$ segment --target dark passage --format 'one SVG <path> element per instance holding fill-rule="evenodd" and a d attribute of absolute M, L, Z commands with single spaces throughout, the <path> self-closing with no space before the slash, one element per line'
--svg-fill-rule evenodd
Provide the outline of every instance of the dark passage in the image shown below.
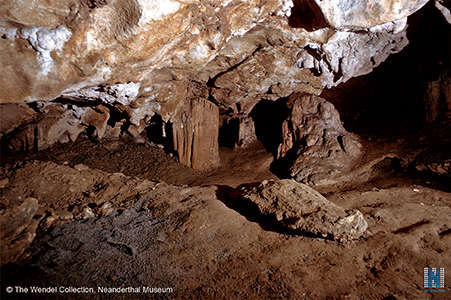
<path fill-rule="evenodd" d="M 450 69 L 450 47 L 451 35 L 450 26 L 442 16 L 438 15 L 434 4 L 431 2 L 422 9 L 408 18 L 408 32 L 409 45 L 399 53 L 391 56 L 371 73 L 367 75 L 354 78 L 339 86 L 323 92 L 321 96 L 334 104 L 339 111 L 342 120 L 347 130 L 364 135 L 387 137 L 395 135 L 405 135 L 423 129 L 425 124 L 425 96 L 427 83 L 439 79 L 440 74 Z"/>
<path fill-rule="evenodd" d="M 277 149 L 282 140 L 282 122 L 288 117 L 289 111 L 286 105 L 286 98 L 282 98 L 276 101 L 262 100 L 253 108 L 250 115 L 254 122 L 257 139 L 262 143 L 266 150 L 274 155 L 277 155 Z"/>
<path fill-rule="evenodd" d="M 293 0 L 294 5 L 291 11 L 291 14 L 288 20 L 289 27 L 298 28 L 303 28 L 308 31 L 312 31 L 323 28 L 327 27 L 328 25 L 320 9 L 314 0 Z"/>
<path fill-rule="evenodd" d="M 146 130 L 147 136 L 150 142 L 156 144 L 164 146 L 165 152 L 170 153 L 174 152 L 173 138 L 172 127 L 172 122 L 164 122 L 160 115 L 156 114 L 150 119 L 148 126 Z"/>
<path fill-rule="evenodd" d="M 228 118 L 223 120 L 223 124 L 222 125 L 219 129 L 219 146 L 222 147 L 234 148 L 237 143 L 238 143 L 239 133 L 239 119 L 237 118 Z"/>

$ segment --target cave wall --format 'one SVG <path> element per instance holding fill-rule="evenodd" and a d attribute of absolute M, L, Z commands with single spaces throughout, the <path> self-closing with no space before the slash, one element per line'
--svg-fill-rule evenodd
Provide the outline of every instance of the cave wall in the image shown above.
<path fill-rule="evenodd" d="M 174 147 L 182 163 L 202 170 L 218 164 L 218 141 L 219 111 L 227 111 L 227 118 L 238 118 L 243 129 L 239 134 L 243 144 L 254 139 L 246 133 L 250 113 L 261 99 L 272 101 L 297 93 L 320 94 L 323 90 L 343 83 L 354 77 L 368 74 L 392 54 L 400 51 L 408 44 L 407 17 L 425 5 L 425 0 L 354 1 L 351 7 L 348 1 L 298 1 L 276 0 L 228 1 L 126 0 L 108 1 L 67 0 L 55 2 L 40 1 L 11 1 L 0 3 L 0 70 L 7 75 L 0 78 L 2 115 L 7 115 L 1 123 L 2 144 L 10 150 L 42 150 L 57 142 L 75 141 L 82 132 L 98 138 L 126 135 L 137 137 L 143 133 L 154 115 L 159 115 L 166 124 L 173 124 Z M 446 1 L 435 1 L 445 16 L 449 13 Z"/>

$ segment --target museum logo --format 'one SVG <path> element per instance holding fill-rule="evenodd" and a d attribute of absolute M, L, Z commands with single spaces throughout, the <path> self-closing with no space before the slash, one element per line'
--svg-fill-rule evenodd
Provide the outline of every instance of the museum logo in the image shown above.
<path fill-rule="evenodd" d="M 444 279 L 445 273 L 444 268 L 424 268 L 424 286 L 425 292 L 445 292 L 444 287 Z"/>

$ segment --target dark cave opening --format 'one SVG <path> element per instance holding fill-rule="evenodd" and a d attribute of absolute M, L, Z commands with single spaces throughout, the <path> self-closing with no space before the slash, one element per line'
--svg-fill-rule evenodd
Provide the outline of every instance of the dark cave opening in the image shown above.
<path fill-rule="evenodd" d="M 220 148 L 221 147 L 227 147 L 233 149 L 238 142 L 239 138 L 240 123 L 238 118 L 224 118 L 222 124 L 219 129 L 219 135 L 218 140 Z"/>
<path fill-rule="evenodd" d="M 264 99 L 260 100 L 251 111 L 250 115 L 254 122 L 255 126 L 255 131 L 257 139 L 260 141 L 266 150 L 276 156 L 278 147 L 282 140 L 282 124 L 287 117 L 288 117 L 289 111 L 286 105 L 286 98 L 281 98 L 276 101 L 272 101 Z"/>
<path fill-rule="evenodd" d="M 323 15 L 320 9 L 314 0 L 294 0 L 293 2 L 294 6 L 292 7 L 290 16 L 288 19 L 288 23 L 290 27 L 297 28 L 303 28 L 308 31 L 312 31 L 323 28 L 329 26 Z"/>
<path fill-rule="evenodd" d="M 426 104 L 425 100 L 426 86 L 428 82 L 437 80 L 442 73 L 450 68 L 450 55 L 451 51 L 450 42 L 450 27 L 431 2 L 422 9 L 408 18 L 408 25 L 407 34 L 409 41 L 409 45 L 399 53 L 389 56 L 387 60 L 373 70 L 370 74 L 354 78 L 334 88 L 323 91 L 321 96 L 335 105 L 347 130 L 363 135 L 386 137 L 392 136 L 409 135 L 425 127 Z"/>
<path fill-rule="evenodd" d="M 165 122 L 159 114 L 155 114 L 150 120 L 148 125 L 146 129 L 146 134 L 149 141 L 151 143 L 163 146 L 164 151 L 167 153 L 175 153 L 174 146 L 172 124 L 171 122 Z"/>

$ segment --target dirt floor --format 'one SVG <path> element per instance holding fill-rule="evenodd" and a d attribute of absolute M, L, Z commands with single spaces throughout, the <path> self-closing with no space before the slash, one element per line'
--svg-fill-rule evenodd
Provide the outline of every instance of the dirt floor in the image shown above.
<path fill-rule="evenodd" d="M 278 178 L 268 170 L 274 158 L 261 147 L 244 150 L 221 149 L 222 167 L 210 172 L 196 172 L 177 163 L 176 159 L 155 145 L 135 144 L 122 140 L 93 142 L 85 140 L 33 154 L 2 157 L 0 176 L 2 180 L 0 213 L 30 197 L 38 199 L 40 207 L 35 217 L 39 222 L 36 238 L 24 255 L 22 264 L 6 264 L 1 270 L 2 299 L 170 299 L 174 298 L 189 299 L 451 299 L 451 198 L 449 177 L 413 170 L 407 165 L 430 152 L 435 156 L 448 150 L 432 143 L 425 137 L 417 139 L 388 138 L 368 141 L 365 163 L 392 152 L 388 161 L 374 167 L 368 181 L 337 190 L 322 190 L 327 199 L 344 208 L 361 210 L 369 227 L 363 238 L 352 242 L 341 243 L 328 239 L 284 232 L 248 211 L 232 204 L 227 192 L 239 185 Z M 424 267 L 444 267 L 446 272 L 444 292 L 427 294 L 423 287 L 423 271 Z M 53 292 L 41 293 L 5 293 L 5 286 L 19 287 L 93 287 L 86 293 Z M 139 292 L 117 293 L 102 293 L 98 287 L 140 287 Z M 143 287 L 173 288 L 169 293 L 145 293 Z"/>

